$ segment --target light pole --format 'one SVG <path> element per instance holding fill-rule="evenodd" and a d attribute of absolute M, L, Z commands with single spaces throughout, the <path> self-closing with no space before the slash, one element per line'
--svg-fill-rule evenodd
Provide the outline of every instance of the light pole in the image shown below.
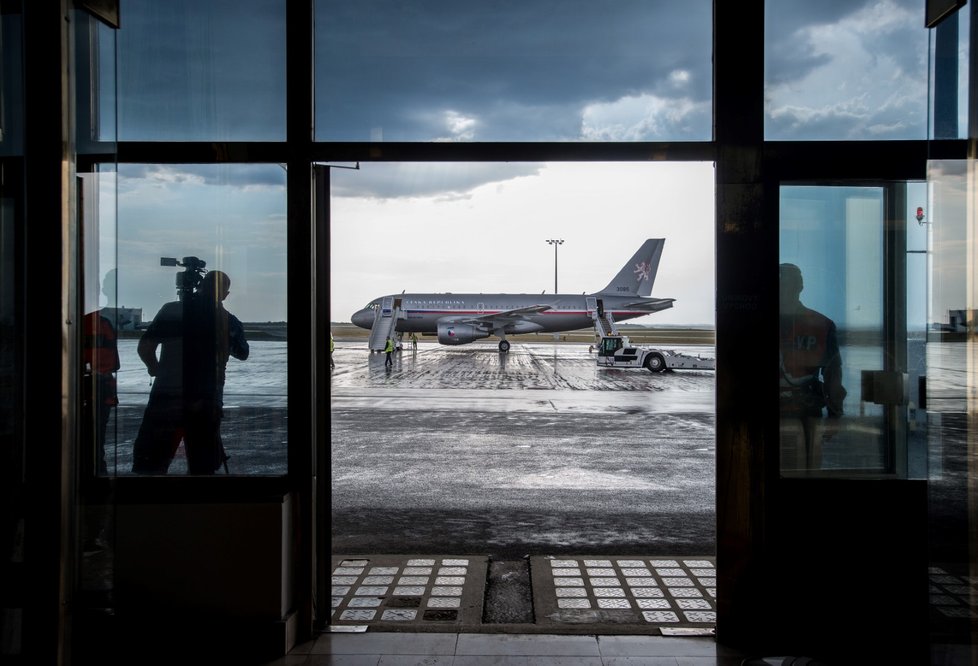
<path fill-rule="evenodd" d="M 555 254 L 554 259 L 555 263 L 554 274 L 555 286 L 554 290 L 554 294 L 558 294 L 557 285 L 557 247 L 565 241 L 562 239 L 548 239 L 545 241 L 549 244 L 553 245 Z"/>

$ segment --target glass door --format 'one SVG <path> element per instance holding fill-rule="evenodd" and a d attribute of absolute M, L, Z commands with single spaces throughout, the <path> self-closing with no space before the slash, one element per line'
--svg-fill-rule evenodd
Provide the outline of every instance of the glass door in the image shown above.
<path fill-rule="evenodd" d="M 924 374 L 923 351 L 926 292 L 926 261 L 918 253 L 926 250 L 926 228 L 917 222 L 907 223 L 924 204 L 926 190 L 922 184 L 883 183 L 853 186 L 783 185 L 780 197 L 780 339 L 781 469 L 783 476 L 871 476 L 919 477 L 925 473 L 924 441 L 917 435 L 921 381 Z"/>

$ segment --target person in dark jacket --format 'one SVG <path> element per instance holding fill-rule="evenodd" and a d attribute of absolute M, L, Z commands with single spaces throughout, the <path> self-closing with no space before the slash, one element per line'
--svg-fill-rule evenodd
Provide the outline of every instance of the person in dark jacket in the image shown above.
<path fill-rule="evenodd" d="M 166 474 L 182 438 L 185 447 L 189 474 L 213 474 L 228 458 L 220 435 L 226 367 L 230 356 L 245 361 L 251 352 L 241 322 L 224 308 L 223 303 L 230 291 L 230 278 L 221 271 L 210 271 L 204 275 L 195 293 L 181 301 L 171 302 L 164 305 L 139 341 L 137 351 L 154 381 L 150 396 L 133 450 L 133 472 L 139 474 Z"/>

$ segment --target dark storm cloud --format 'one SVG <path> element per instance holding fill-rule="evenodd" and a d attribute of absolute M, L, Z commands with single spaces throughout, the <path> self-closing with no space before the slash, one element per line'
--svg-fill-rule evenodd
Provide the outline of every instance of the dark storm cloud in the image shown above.
<path fill-rule="evenodd" d="M 923 6 L 914 0 L 880 0 L 861 2 L 810 3 L 799 0 L 784 0 L 767 5 L 766 87 L 768 98 L 765 132 L 769 139 L 864 139 L 891 140 L 926 137 L 928 33 L 923 24 Z"/>
<path fill-rule="evenodd" d="M 801 79 L 813 70 L 831 61 L 831 55 L 817 52 L 817 45 L 810 42 L 804 32 L 816 26 L 832 26 L 868 8 L 879 4 L 878 0 L 829 0 L 814 2 L 810 0 L 779 0 L 766 3 L 765 23 L 766 47 L 766 81 L 770 84 L 781 84 Z M 915 50 L 900 47 L 911 42 L 906 39 L 908 31 L 923 29 L 923 6 L 919 0 L 891 0 L 887 3 L 892 7 L 905 9 L 920 16 L 920 22 L 907 26 L 905 30 L 878 36 L 876 52 L 906 59 L 915 57 Z"/>
<path fill-rule="evenodd" d="M 474 3 L 451 0 L 316 0 L 317 139 L 325 141 L 559 141 L 710 140 L 712 124 L 712 3 L 708 0 L 482 0 Z M 264 0 L 174 0 L 164 3 L 147 0 L 122 0 L 123 28 L 119 33 L 119 137 L 124 140 L 285 140 L 284 3 Z M 854 77 L 867 63 L 845 63 L 845 55 L 814 41 L 862 15 L 892 16 L 896 10 L 914 18 L 901 27 L 888 24 L 879 32 L 860 25 L 863 52 L 895 63 L 879 80 L 880 86 L 908 85 L 907 97 L 922 99 L 927 91 L 919 89 L 923 11 L 918 0 L 780 0 L 768 3 L 766 14 L 766 80 L 778 99 L 765 126 L 779 131 L 772 138 L 908 138 L 907 126 L 920 125 L 920 104 L 888 99 L 879 91 L 868 99 L 857 78 L 847 79 L 850 99 L 819 99 L 802 86 L 806 78 L 835 66 Z M 819 87 L 832 85 L 822 76 Z"/>
<path fill-rule="evenodd" d="M 331 179 L 331 196 L 336 197 L 362 197 L 372 199 L 393 199 L 411 197 L 437 196 L 450 199 L 466 197 L 476 187 L 494 183 L 501 183 L 520 177 L 536 175 L 544 165 L 529 163 L 512 164 L 476 163 L 414 163 L 408 164 L 364 163 L 358 171 L 337 171 Z"/>
<path fill-rule="evenodd" d="M 283 140 L 285 136 L 285 3 L 262 0 L 166 0 L 122 0 L 120 10 L 122 28 L 118 31 L 119 138 L 123 140 Z M 111 87 L 113 82 L 103 81 L 103 87 Z"/>
<path fill-rule="evenodd" d="M 275 164 L 225 164 L 211 165 L 195 164 L 189 165 L 127 164 L 120 167 L 120 190 L 127 191 L 131 186 L 141 187 L 147 183 L 166 183 L 178 185 L 213 185 L 237 188 L 284 188 L 286 175 L 283 167 Z"/>
<path fill-rule="evenodd" d="M 711 4 L 707 1 L 685 2 L 680 9 L 674 3 L 633 0 L 614 2 L 587 0 L 546 1 L 502 0 L 466 4 L 448 0 L 414 3 L 369 0 L 354 3 L 326 0 L 318 2 L 317 41 L 318 121 L 323 138 L 366 140 L 380 127 L 385 140 L 435 140 L 454 136 L 446 131 L 445 110 L 474 121 L 466 140 L 579 140 L 584 106 L 642 94 L 707 102 L 711 99 Z M 698 136 L 690 138 L 709 139 L 709 124 Z M 683 71 L 687 77 L 678 83 L 674 73 Z"/>

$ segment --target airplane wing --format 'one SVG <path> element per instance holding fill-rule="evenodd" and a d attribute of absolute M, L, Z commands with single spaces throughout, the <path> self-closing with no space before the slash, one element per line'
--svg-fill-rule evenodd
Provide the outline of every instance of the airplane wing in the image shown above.
<path fill-rule="evenodd" d="M 481 315 L 448 316 L 441 318 L 438 322 L 462 324 L 468 324 L 491 329 L 522 320 L 526 315 L 535 314 L 550 310 L 552 306 L 544 304 L 537 304 L 489 314 Z"/>

